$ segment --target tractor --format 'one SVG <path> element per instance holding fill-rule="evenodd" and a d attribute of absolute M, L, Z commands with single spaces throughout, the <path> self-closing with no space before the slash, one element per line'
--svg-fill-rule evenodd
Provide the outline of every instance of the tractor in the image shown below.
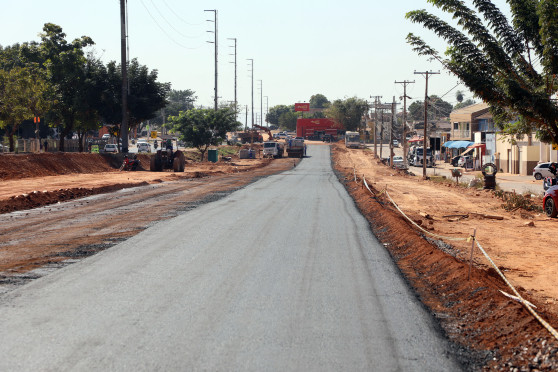
<path fill-rule="evenodd" d="M 167 145 L 165 149 L 159 149 L 155 154 L 151 156 L 150 161 L 150 170 L 159 172 L 165 169 L 173 169 L 174 172 L 184 172 L 185 168 L 185 157 L 183 152 L 179 150 L 173 152 L 172 144 L 169 139 Z"/>

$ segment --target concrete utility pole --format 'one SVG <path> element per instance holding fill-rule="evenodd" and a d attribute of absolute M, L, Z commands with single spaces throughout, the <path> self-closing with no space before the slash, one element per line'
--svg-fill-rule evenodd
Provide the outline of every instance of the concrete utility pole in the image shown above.
<path fill-rule="evenodd" d="M 415 70 L 414 74 L 421 74 L 425 75 L 426 81 L 425 90 L 424 113 L 424 124 L 423 147 L 423 178 L 427 177 L 426 173 L 426 169 L 427 141 L 428 140 L 427 135 L 427 119 L 428 97 L 428 81 L 429 75 L 440 74 L 440 72 L 434 72 L 430 71 L 422 72 L 416 72 Z"/>
<path fill-rule="evenodd" d="M 403 129 L 402 134 L 403 156 L 403 160 L 406 165 L 407 163 L 407 154 L 408 150 L 407 148 L 408 146 L 406 137 L 407 135 L 407 120 L 406 114 L 407 116 L 406 109 L 406 100 L 407 98 L 411 99 L 411 97 L 408 97 L 406 93 L 406 87 L 408 84 L 415 83 L 415 81 L 407 81 L 405 80 L 401 82 L 395 81 L 396 84 L 403 84 L 404 89 L 403 102 L 404 100 L 403 117 Z"/>
<path fill-rule="evenodd" d="M 230 40 L 234 40 L 234 62 L 230 63 L 234 63 L 234 102 L 235 118 L 237 118 L 238 114 L 238 110 L 237 89 L 237 39 L 235 38 L 227 38 Z"/>
<path fill-rule="evenodd" d="M 377 124 L 378 118 L 377 111 L 377 107 L 379 100 L 383 96 L 370 96 L 370 98 L 374 98 L 374 113 L 375 117 L 374 122 L 374 129 L 373 133 L 374 137 L 374 155 L 377 156 Z"/>
<path fill-rule="evenodd" d="M 248 117 L 248 105 L 246 105 L 245 108 L 246 112 L 245 127 L 245 131 L 247 131 Z"/>
<path fill-rule="evenodd" d="M 251 97 L 252 107 L 251 105 L 252 113 L 252 129 L 254 125 L 254 78 L 254 73 L 253 64 L 254 60 L 252 59 L 248 59 L 246 60 L 251 61 Z"/>
<path fill-rule="evenodd" d="M 269 112 L 269 101 L 268 96 L 264 96 L 266 99 L 266 115 L 265 117 L 266 127 L 270 128 L 269 127 L 269 123 L 267 121 L 267 116 Z"/>
<path fill-rule="evenodd" d="M 260 126 L 263 126 L 263 82 L 260 78 L 259 83 L 260 81 Z"/>
<path fill-rule="evenodd" d="M 395 114 L 396 110 L 396 106 L 397 104 L 395 100 L 395 96 L 393 96 L 393 101 L 391 105 L 391 115 L 390 136 L 390 167 L 393 167 L 393 158 L 394 154 L 393 147 L 393 129 L 394 123 L 396 119 Z"/>
<path fill-rule="evenodd" d="M 218 109 L 218 12 L 215 8 L 214 10 L 203 10 L 206 12 L 214 12 L 214 21 L 208 20 L 206 21 L 214 22 L 214 31 L 206 31 L 214 33 L 214 42 L 207 42 L 210 43 L 214 43 L 215 51 L 214 50 L 215 66 L 215 84 L 214 91 L 215 95 L 214 100 L 214 110 L 217 111 Z"/>
<path fill-rule="evenodd" d="M 120 0 L 121 26 L 121 61 L 122 83 L 121 91 L 122 97 L 122 114 L 121 131 L 122 153 L 128 153 L 128 89 L 127 66 L 127 53 L 126 14 L 126 10 L 127 0 Z"/>

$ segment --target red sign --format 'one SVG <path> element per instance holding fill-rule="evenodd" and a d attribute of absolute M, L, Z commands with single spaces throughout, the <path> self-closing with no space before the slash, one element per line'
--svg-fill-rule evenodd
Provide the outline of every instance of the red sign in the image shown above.
<path fill-rule="evenodd" d="M 295 103 L 295 111 L 310 111 L 310 104 L 308 103 Z"/>

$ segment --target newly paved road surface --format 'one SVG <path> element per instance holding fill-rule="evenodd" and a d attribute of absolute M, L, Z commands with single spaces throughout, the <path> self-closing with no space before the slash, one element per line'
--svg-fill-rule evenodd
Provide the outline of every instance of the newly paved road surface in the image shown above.
<path fill-rule="evenodd" d="M 450 355 L 448 344 L 439 334 L 430 317 L 406 286 L 382 245 L 371 235 L 367 223 L 331 170 L 328 146 L 312 146 L 304 160 L 294 169 L 259 181 L 216 202 L 205 205 L 155 225 L 117 246 L 44 277 L 0 297 L 0 371 L 138 371 L 178 371 L 193 370 L 226 371 L 452 371 L 460 370 Z"/>

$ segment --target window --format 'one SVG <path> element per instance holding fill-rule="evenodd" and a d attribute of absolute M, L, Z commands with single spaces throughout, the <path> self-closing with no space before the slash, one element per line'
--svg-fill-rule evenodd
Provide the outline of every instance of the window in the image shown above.
<path fill-rule="evenodd" d="M 453 125 L 454 125 L 453 128 L 454 130 L 458 130 L 459 128 L 459 124 L 458 122 L 454 122 Z"/>

